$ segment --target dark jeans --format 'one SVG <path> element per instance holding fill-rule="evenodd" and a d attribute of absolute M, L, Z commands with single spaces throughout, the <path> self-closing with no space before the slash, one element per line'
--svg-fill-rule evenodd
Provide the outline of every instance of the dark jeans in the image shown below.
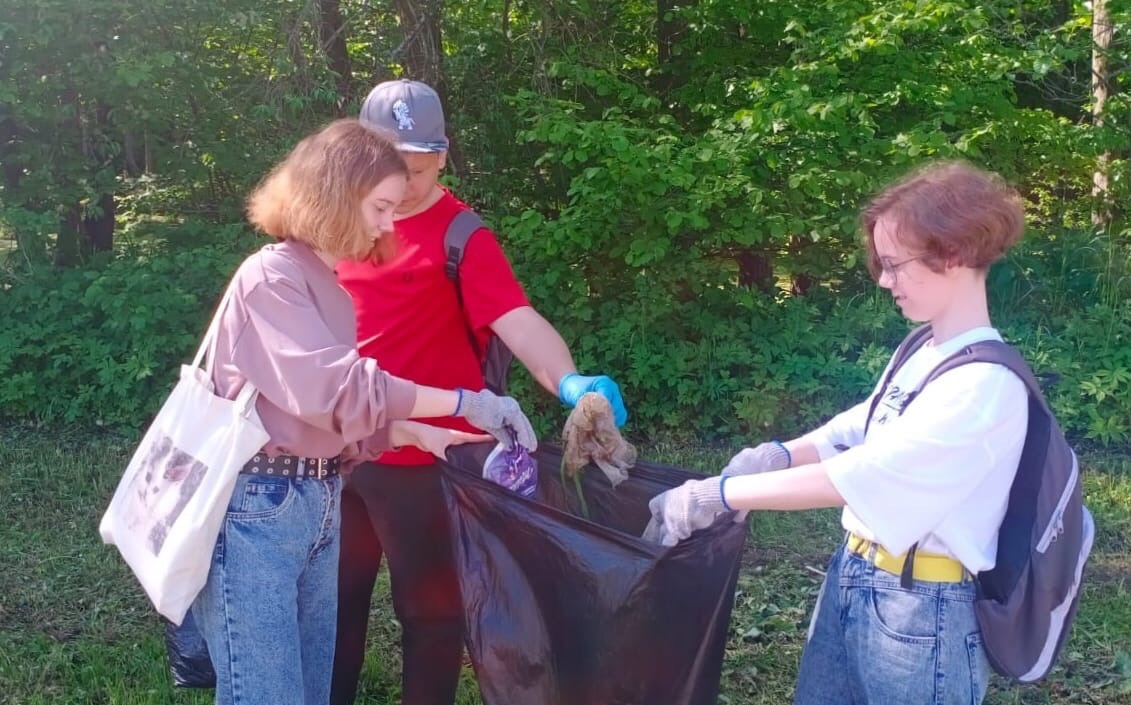
<path fill-rule="evenodd" d="M 347 705 L 354 701 L 364 656 L 371 598 L 382 554 L 387 555 L 394 611 L 402 628 L 402 705 L 453 705 L 462 663 L 463 616 L 447 512 L 440 483 L 440 469 L 436 466 L 396 466 L 365 463 L 348 475 L 342 495 L 341 552 L 339 567 L 337 632 L 332 684 L 331 705 Z"/>

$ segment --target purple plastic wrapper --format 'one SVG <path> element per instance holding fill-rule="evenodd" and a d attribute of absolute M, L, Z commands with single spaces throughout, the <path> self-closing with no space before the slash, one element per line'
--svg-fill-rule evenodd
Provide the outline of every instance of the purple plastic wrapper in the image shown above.
<path fill-rule="evenodd" d="M 536 462 L 524 447 L 515 443 L 509 449 L 499 442 L 484 462 L 483 474 L 484 478 L 528 498 L 532 498 L 536 495 L 538 474 Z"/>

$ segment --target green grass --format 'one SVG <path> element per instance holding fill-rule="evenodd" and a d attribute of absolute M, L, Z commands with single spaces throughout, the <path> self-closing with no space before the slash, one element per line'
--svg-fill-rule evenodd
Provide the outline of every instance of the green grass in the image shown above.
<path fill-rule="evenodd" d="M 109 437 L 0 432 L 0 636 L 0 705 L 138 705 L 156 703 L 199 705 L 211 702 L 211 691 L 174 691 L 168 678 L 161 624 L 114 550 L 99 543 L 96 526 L 132 448 L 129 443 Z M 824 564 L 840 537 L 837 511 L 785 514 L 763 513 L 752 516 L 750 537 L 731 622 L 719 702 L 757 705 L 790 702 L 801 644 Z M 1087 502 L 1098 519 L 1098 539 L 1077 624 L 1062 661 L 1049 679 L 1038 686 L 1012 687 L 994 681 L 987 702 L 991 705 L 1100 704 L 1131 703 L 1131 457 L 1108 454 L 1085 457 Z M 387 575 L 381 575 L 371 617 L 371 646 L 362 679 L 359 703 L 381 705 L 397 703 L 399 686 L 398 629 L 389 603 Z M 721 468 L 726 451 L 661 445 L 642 449 L 643 457 L 705 470 Z M 458 697 L 460 705 L 479 704 L 473 675 L 468 667 Z"/>

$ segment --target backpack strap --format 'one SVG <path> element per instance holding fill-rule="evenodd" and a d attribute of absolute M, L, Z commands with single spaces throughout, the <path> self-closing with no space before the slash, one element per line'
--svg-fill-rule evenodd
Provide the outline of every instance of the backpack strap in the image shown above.
<path fill-rule="evenodd" d="M 462 260 L 466 246 L 472 234 L 484 226 L 482 219 L 472 210 L 465 209 L 459 211 L 449 224 L 444 237 L 444 248 L 446 256 L 445 273 L 448 279 L 458 285 L 459 281 L 459 266 Z"/>
<path fill-rule="evenodd" d="M 1022 355 L 1012 345 L 996 340 L 986 340 L 972 343 L 950 356 L 932 370 L 915 391 L 916 394 L 928 383 L 956 367 L 975 362 L 981 362 L 998 364 L 1008 368 L 1025 384 L 1030 397 L 1038 401 L 1048 410 L 1039 382 Z"/>
<path fill-rule="evenodd" d="M 925 324 L 911 331 L 899 345 L 893 357 L 887 373 L 879 387 L 879 392 L 873 396 L 866 419 L 864 432 L 866 436 L 874 412 L 891 380 L 897 372 L 910 357 L 930 339 L 932 332 L 929 324 Z"/>
<path fill-rule="evenodd" d="M 449 224 L 445 233 L 444 242 L 444 250 L 446 255 L 445 270 L 445 275 L 454 285 L 462 317 L 465 306 L 459 274 L 459 269 L 468 242 L 472 234 L 484 226 L 482 219 L 473 210 L 464 209 L 459 211 Z M 469 341 L 477 359 L 482 360 L 483 355 L 473 330 L 464 317 Z"/>
<path fill-rule="evenodd" d="M 964 365 L 978 362 L 1002 365 L 1014 373 L 1025 384 L 1030 405 L 1030 411 L 1039 410 L 1046 418 L 1052 418 L 1052 414 L 1043 395 L 1038 380 L 1021 354 L 1009 344 L 996 340 L 985 340 L 970 344 L 949 356 L 935 367 L 908 396 L 908 405 L 920 393 L 925 386 L 947 372 Z M 910 589 L 912 585 L 912 566 L 918 541 L 908 551 L 901 576 L 901 586 L 905 589 Z M 899 357 L 902 350 L 897 352 L 891 369 L 896 369 L 896 363 L 902 364 L 910 355 Z M 921 327 L 908 336 L 908 341 L 919 332 Z M 1015 477 L 1014 488 L 1025 483 L 1019 483 Z M 890 374 L 885 381 L 884 389 L 890 380 Z M 1023 462 L 1019 467 L 1019 472 L 1026 466 Z M 919 341 L 920 347 L 923 341 Z"/>

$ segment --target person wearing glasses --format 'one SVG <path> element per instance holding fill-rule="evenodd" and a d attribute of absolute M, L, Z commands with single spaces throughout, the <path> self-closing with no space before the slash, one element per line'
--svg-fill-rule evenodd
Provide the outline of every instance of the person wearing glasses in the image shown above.
<path fill-rule="evenodd" d="M 990 670 L 973 607 L 977 587 L 971 576 L 994 567 L 998 535 L 1027 430 L 1028 405 L 1025 384 L 1005 366 L 973 362 L 946 373 L 946 384 L 927 384 L 910 405 L 912 393 L 939 362 L 971 343 L 1002 338 L 989 319 L 986 272 L 1023 235 L 1024 219 L 1020 196 L 998 177 L 960 161 L 930 164 L 880 191 L 861 216 L 869 270 L 909 320 L 931 324 L 931 338 L 888 379 L 887 370 L 871 396 L 809 433 L 785 443 L 769 442 L 738 452 L 719 476 L 689 482 L 653 498 L 647 537 L 672 546 L 728 511 L 783 510 L 841 507 L 846 538 L 831 558 L 811 621 L 794 699 L 800 705 L 897 703 L 933 705 L 982 703 Z"/>

